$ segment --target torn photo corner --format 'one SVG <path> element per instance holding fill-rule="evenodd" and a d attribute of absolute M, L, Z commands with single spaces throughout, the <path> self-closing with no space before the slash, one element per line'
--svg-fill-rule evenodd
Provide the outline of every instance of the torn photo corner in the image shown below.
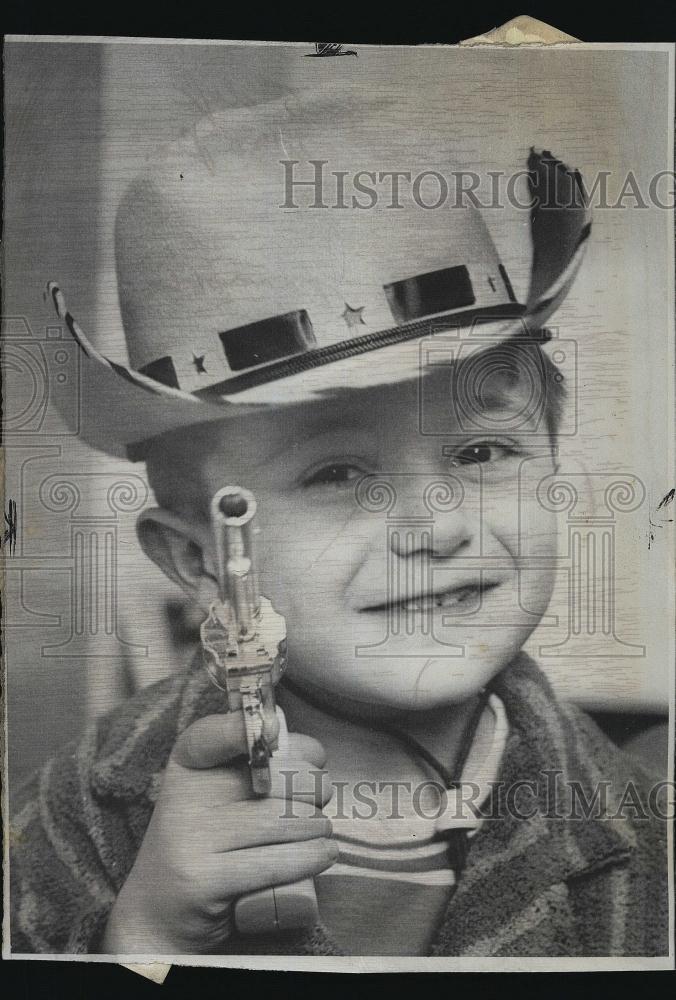
<path fill-rule="evenodd" d="M 584 44 L 526 17 L 456 46 L 386 46 L 9 36 L 5 43 L 5 281 L 2 322 L 4 523 L 2 537 L 5 724 L 3 956 L 38 961 L 118 962 L 160 984 L 172 965 L 329 971 L 673 969 L 674 661 L 674 46 L 666 44 Z"/>

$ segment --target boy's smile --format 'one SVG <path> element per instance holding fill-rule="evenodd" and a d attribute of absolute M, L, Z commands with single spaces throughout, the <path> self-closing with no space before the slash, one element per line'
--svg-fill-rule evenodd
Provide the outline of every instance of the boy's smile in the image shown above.
<path fill-rule="evenodd" d="M 458 609 L 460 613 L 465 613 L 481 602 L 484 596 L 501 584 L 496 580 L 484 581 L 480 576 L 475 580 L 469 579 L 456 585 L 436 590 L 428 590 L 397 600 L 392 598 L 380 604 L 366 606 L 362 611 L 368 613 L 396 610 L 401 610 L 408 619 L 416 613 L 421 615 L 438 613 L 444 609 Z"/>
<path fill-rule="evenodd" d="M 258 554 L 261 591 L 287 619 L 290 678 L 318 698 L 387 713 L 455 704 L 473 696 L 514 657 L 544 613 L 551 594 L 556 535 L 554 517 L 536 502 L 536 484 L 552 470 L 551 443 L 512 419 L 513 431 L 497 434 L 492 430 L 462 432 L 452 418 L 446 377 L 439 370 L 426 376 L 426 392 L 448 425 L 448 437 L 422 435 L 419 429 L 418 381 L 363 391 L 346 390 L 342 398 L 201 427 L 182 438 L 169 439 L 161 460 L 166 468 L 190 468 L 190 489 L 199 491 L 202 511 L 215 491 L 229 482 L 252 490 L 258 502 L 260 532 Z M 493 401 L 487 427 L 508 426 L 518 400 L 506 390 L 499 402 Z M 214 565 L 207 532 L 200 535 L 206 572 Z"/>

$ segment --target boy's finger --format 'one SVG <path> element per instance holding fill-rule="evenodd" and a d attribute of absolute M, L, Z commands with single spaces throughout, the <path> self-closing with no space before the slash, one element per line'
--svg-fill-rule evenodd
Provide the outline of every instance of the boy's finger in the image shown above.
<path fill-rule="evenodd" d="M 306 759 L 288 753 L 273 757 L 274 765 L 271 769 L 271 785 L 270 796 L 279 799 L 295 799 L 321 807 L 329 801 L 333 793 L 328 771 L 309 763 Z"/>
<path fill-rule="evenodd" d="M 319 768 L 323 768 L 327 760 L 326 751 L 320 742 L 313 738 L 303 734 L 291 733 L 286 735 L 283 748 L 280 739 L 280 752 L 286 753 L 298 757 Z M 277 754 L 273 755 L 274 760 Z"/>
<path fill-rule="evenodd" d="M 332 822 L 312 805 L 302 802 L 286 803 L 277 798 L 233 804 L 211 810 L 207 819 L 211 850 L 220 852 L 237 850 L 287 842 L 302 842 L 317 838 L 329 838 L 332 833 Z"/>
<path fill-rule="evenodd" d="M 332 839 L 316 838 L 299 844 L 295 843 L 274 844 L 263 847 L 231 851 L 212 856 L 217 860 L 210 872 L 210 882 L 212 889 L 222 898 L 229 898 L 272 886 L 293 883 L 318 874 L 336 862 L 339 852 L 337 845 Z"/>
<path fill-rule="evenodd" d="M 184 767 L 195 769 L 210 768 L 225 764 L 243 754 L 247 754 L 248 750 L 243 716 L 241 711 L 208 716 L 199 719 L 180 734 L 172 750 L 172 760 Z"/>
<path fill-rule="evenodd" d="M 164 779 L 167 792 L 182 801 L 193 803 L 195 809 L 207 802 L 211 808 L 236 802 L 255 801 L 252 791 L 251 777 L 245 754 L 241 754 L 237 760 L 232 759 L 225 765 L 198 765 L 187 761 L 185 745 L 181 745 L 169 762 Z M 299 757 L 285 754 L 271 758 L 271 798 L 280 799 L 296 798 L 314 805 L 322 806 L 331 798 L 332 788 L 326 771 L 315 767 Z M 190 761 L 195 761 L 194 751 L 190 751 Z"/>
<path fill-rule="evenodd" d="M 171 759 L 185 767 L 196 769 L 210 768 L 226 764 L 231 760 L 248 752 L 243 716 L 241 711 L 208 716 L 197 720 L 180 735 L 174 747 Z M 308 736 L 293 733 L 286 735 L 284 742 L 287 749 L 294 757 L 298 757 L 317 767 L 323 767 L 326 762 L 326 752 L 318 741 Z"/>

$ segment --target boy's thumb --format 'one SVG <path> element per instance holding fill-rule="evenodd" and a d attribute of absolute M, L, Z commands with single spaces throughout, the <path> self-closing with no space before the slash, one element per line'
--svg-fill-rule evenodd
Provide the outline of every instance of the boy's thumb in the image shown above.
<path fill-rule="evenodd" d="M 193 769 L 206 769 L 224 765 L 240 757 L 248 757 L 248 749 L 243 716 L 241 711 L 207 716 L 197 720 L 180 734 L 172 751 L 171 760 L 183 767 Z M 299 734 L 289 734 L 282 710 L 277 705 L 276 710 L 279 723 L 278 754 L 294 754 L 318 767 L 323 767 L 326 761 L 326 755 L 322 745 L 310 737 Z"/>

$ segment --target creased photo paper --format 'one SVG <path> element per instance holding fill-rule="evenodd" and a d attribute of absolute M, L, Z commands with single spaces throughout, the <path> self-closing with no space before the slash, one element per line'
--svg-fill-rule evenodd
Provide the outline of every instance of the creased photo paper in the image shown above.
<path fill-rule="evenodd" d="M 5 40 L 5 177 L 3 326 L 5 797 L 5 958 L 347 971 L 673 968 L 674 413 L 674 49 L 669 44 L 406 46 L 17 37 Z"/>

